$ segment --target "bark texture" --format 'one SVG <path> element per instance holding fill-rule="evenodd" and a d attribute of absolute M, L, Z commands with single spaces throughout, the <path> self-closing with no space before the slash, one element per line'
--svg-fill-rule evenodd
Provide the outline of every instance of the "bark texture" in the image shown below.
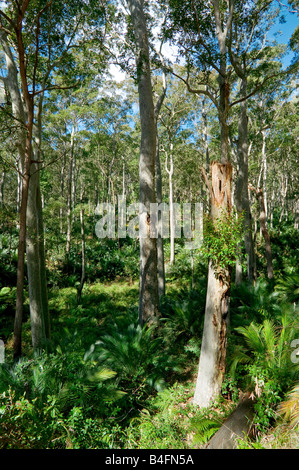
<path fill-rule="evenodd" d="M 240 110 L 238 126 L 238 145 L 237 149 L 238 165 L 238 174 L 236 186 L 235 199 L 236 207 L 239 214 L 243 213 L 244 221 L 244 241 L 247 260 L 247 277 L 249 282 L 252 283 L 254 279 L 254 254 L 252 230 L 252 222 L 248 189 L 248 127 L 247 104 L 247 100 L 245 100 L 240 103 Z M 247 96 L 247 79 L 244 75 L 241 81 L 241 88 L 240 92 L 242 98 Z"/>
<path fill-rule="evenodd" d="M 127 0 L 130 11 L 135 38 L 135 52 L 138 87 L 141 130 L 141 137 L 139 167 L 139 183 L 140 187 L 139 200 L 140 204 L 139 227 L 140 257 L 139 314 L 139 320 L 141 324 L 152 321 L 158 317 L 158 303 L 157 252 L 156 238 L 150 236 L 150 204 L 156 202 L 155 189 L 155 167 L 156 145 L 156 127 L 149 55 L 149 49 L 146 20 L 143 9 L 143 0 Z"/>

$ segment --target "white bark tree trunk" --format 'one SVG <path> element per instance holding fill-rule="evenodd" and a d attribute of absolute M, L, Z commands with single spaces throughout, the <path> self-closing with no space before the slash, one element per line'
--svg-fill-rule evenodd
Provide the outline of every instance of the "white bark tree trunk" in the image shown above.
<path fill-rule="evenodd" d="M 227 325 L 228 321 L 231 278 L 230 269 L 221 269 L 210 261 L 209 266 L 204 327 L 197 382 L 193 401 L 201 407 L 207 407 L 220 395 L 225 371 L 227 332 Z M 222 24 L 220 6 L 218 0 L 212 0 L 215 20 L 219 54 L 220 54 L 218 79 L 219 95 L 218 116 L 221 134 L 221 162 L 211 162 L 211 181 L 206 181 L 210 194 L 210 213 L 212 221 L 216 221 L 221 216 L 226 213 L 229 215 L 231 211 L 231 193 L 232 167 L 230 163 L 229 134 L 228 120 L 230 87 L 227 71 L 227 58 L 226 39 L 232 21 L 233 3 L 230 2 L 226 26 Z"/>
<path fill-rule="evenodd" d="M 66 255 L 69 256 L 70 254 L 71 241 L 72 221 L 72 207 L 73 197 L 72 192 L 74 188 L 74 184 L 73 183 L 74 179 L 73 172 L 74 145 L 75 133 L 75 129 L 73 125 L 71 134 L 70 149 L 69 170 L 68 174 L 67 197 L 67 223 L 66 246 Z"/>
<path fill-rule="evenodd" d="M 139 162 L 139 179 L 140 191 L 139 195 L 140 209 L 139 221 L 140 263 L 139 310 L 139 320 L 141 324 L 154 321 L 158 316 L 158 303 L 157 252 L 156 238 L 150 236 L 150 204 L 156 202 L 155 191 L 155 166 L 156 144 L 156 127 L 153 98 L 149 53 L 149 49 L 146 20 L 143 9 L 143 0 L 127 0 L 131 16 L 135 38 L 135 52 L 138 87 L 141 130 L 140 159 Z"/>
<path fill-rule="evenodd" d="M 174 169 L 173 160 L 173 143 L 170 141 L 169 169 L 168 166 L 168 155 L 166 151 L 165 169 L 168 174 L 169 184 L 169 206 L 170 228 L 170 265 L 173 265 L 175 261 L 175 216 L 174 212 L 173 189 L 173 173 Z"/>

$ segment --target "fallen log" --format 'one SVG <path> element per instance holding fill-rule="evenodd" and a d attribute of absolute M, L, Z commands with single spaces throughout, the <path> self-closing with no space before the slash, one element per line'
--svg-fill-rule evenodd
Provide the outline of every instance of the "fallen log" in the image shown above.
<path fill-rule="evenodd" d="M 255 414 L 254 409 L 255 400 L 247 396 L 240 400 L 236 408 L 226 420 L 212 438 L 207 444 L 206 449 L 233 449 L 237 448 L 238 440 L 243 438 L 246 436 L 251 436 L 253 429 L 252 422 Z"/>

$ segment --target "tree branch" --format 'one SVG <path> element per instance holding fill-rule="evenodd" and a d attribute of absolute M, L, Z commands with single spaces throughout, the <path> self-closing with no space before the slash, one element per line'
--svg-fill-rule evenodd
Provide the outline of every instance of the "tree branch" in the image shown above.
<path fill-rule="evenodd" d="M 210 92 L 206 89 L 194 89 L 190 86 L 188 78 L 186 79 L 182 77 L 176 73 L 171 69 L 168 69 L 169 72 L 176 77 L 183 81 L 187 87 L 187 88 L 190 93 L 197 94 L 203 94 L 209 97 L 210 99 L 216 107 L 218 110 L 219 108 L 218 104 L 212 93 Z"/>
<path fill-rule="evenodd" d="M 214 196 L 214 192 L 210 181 L 208 177 L 204 168 L 202 166 L 201 168 L 201 172 L 205 183 L 208 189 L 211 196 Z"/>
<path fill-rule="evenodd" d="M 246 96 L 239 99 L 231 103 L 230 104 L 229 106 L 230 108 L 237 104 L 238 104 L 246 100 L 255 94 L 264 86 L 266 82 L 272 78 L 278 77 L 282 75 L 286 75 L 286 74 L 290 73 L 290 70 L 286 70 L 288 71 L 283 71 L 278 73 L 272 74 L 266 77 L 265 78 L 259 85 L 257 85 L 255 89 Z"/>
<path fill-rule="evenodd" d="M 35 96 L 36 96 L 40 94 L 46 92 L 44 91 L 57 90 L 66 90 L 74 88 L 79 85 L 80 81 L 80 78 L 76 83 L 72 85 L 66 86 L 55 85 L 47 87 L 37 91 L 32 95 Z"/>

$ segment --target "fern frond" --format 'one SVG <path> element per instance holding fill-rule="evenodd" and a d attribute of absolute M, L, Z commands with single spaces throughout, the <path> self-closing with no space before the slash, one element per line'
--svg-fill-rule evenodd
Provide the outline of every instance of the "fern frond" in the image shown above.
<path fill-rule="evenodd" d="M 90 382 L 95 382 L 97 383 L 105 381 L 110 379 L 116 376 L 117 373 L 116 372 L 106 368 L 102 368 L 97 371 L 93 373 L 88 375 L 87 378 Z"/>
<path fill-rule="evenodd" d="M 198 418 L 194 418 L 191 423 L 192 430 L 195 432 L 193 439 L 195 444 L 200 445 L 207 443 L 211 438 L 219 429 L 222 423 L 220 420 L 213 418 L 212 419 L 205 416 Z"/>
<path fill-rule="evenodd" d="M 290 421 L 291 426 L 299 426 L 299 384 L 298 382 L 289 393 L 287 396 L 286 400 L 280 404 L 279 411 L 282 416 L 287 420 L 291 420 Z"/>

